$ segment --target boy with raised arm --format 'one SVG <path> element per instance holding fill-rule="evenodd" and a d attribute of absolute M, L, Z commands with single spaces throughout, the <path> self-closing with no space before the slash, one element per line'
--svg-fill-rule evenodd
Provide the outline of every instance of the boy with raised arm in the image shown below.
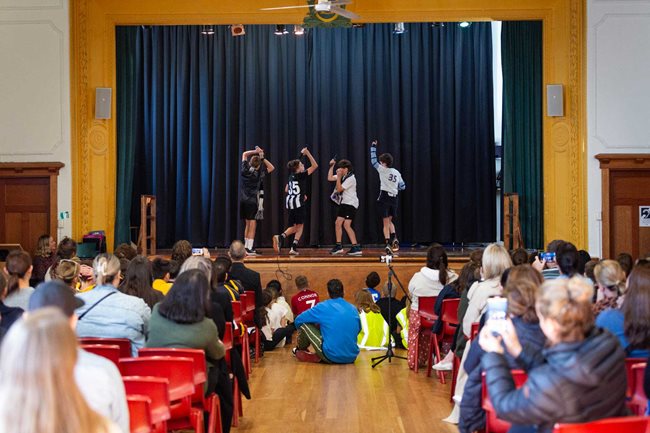
<path fill-rule="evenodd" d="M 380 180 L 380 193 L 378 199 L 378 209 L 383 221 L 383 231 L 386 247 L 385 246 L 386 253 L 391 254 L 399 250 L 399 242 L 397 238 L 393 218 L 397 216 L 398 200 L 398 193 L 406 188 L 406 186 L 399 171 L 392 167 L 393 163 L 393 156 L 389 153 L 384 153 L 377 158 L 377 139 L 371 143 L 370 152 L 370 160 L 374 168 L 378 171 Z"/>
<path fill-rule="evenodd" d="M 242 184 L 240 192 L 240 215 L 245 221 L 244 243 L 247 255 L 258 255 L 254 248 L 254 243 L 257 221 L 255 220 L 263 218 L 263 180 L 266 174 L 270 174 L 275 168 L 269 161 L 265 159 L 264 150 L 257 146 L 254 150 L 246 151 L 242 154 L 241 174 Z"/>
<path fill-rule="evenodd" d="M 357 241 L 354 230 L 351 226 L 355 216 L 359 204 L 359 200 L 357 194 L 357 182 L 352 170 L 352 165 L 350 161 L 346 160 L 341 160 L 337 163 L 333 158 L 330 162 L 328 174 L 328 180 L 332 182 L 336 182 L 335 191 L 331 198 L 339 205 L 335 226 L 336 244 L 329 253 L 335 255 L 343 253 L 342 242 L 342 233 L 344 228 L 350 239 L 352 246 L 346 255 L 355 256 L 362 256 L 361 248 Z M 337 165 L 336 174 L 333 173 L 335 164 Z"/>
<path fill-rule="evenodd" d="M 300 159 L 291 160 L 287 165 L 290 173 L 285 190 L 286 194 L 285 205 L 289 213 L 289 226 L 282 234 L 273 236 L 273 245 L 275 252 L 279 254 L 287 237 L 293 234 L 294 238 L 290 251 L 290 255 L 298 255 L 298 244 L 303 232 L 304 224 L 307 214 L 307 204 L 308 200 L 307 191 L 307 179 L 318 167 L 317 163 L 309 150 L 306 146 L 300 153 L 308 158 L 310 165 L 307 170 Z"/>

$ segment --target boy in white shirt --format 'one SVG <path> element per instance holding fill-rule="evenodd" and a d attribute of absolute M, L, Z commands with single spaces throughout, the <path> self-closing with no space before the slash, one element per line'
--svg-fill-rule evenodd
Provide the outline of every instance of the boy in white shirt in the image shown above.
<path fill-rule="evenodd" d="M 380 179 L 380 193 L 377 200 L 379 211 L 383 220 L 383 231 L 386 247 L 386 251 L 389 255 L 399 250 L 399 242 L 396 236 L 396 232 L 393 220 L 397 213 L 398 203 L 398 193 L 406 188 L 406 186 L 399 171 L 392 167 L 393 161 L 392 155 L 388 153 L 384 153 L 377 158 L 377 139 L 371 143 L 370 152 L 371 165 L 378 171 Z"/>
<path fill-rule="evenodd" d="M 335 255 L 343 253 L 342 242 L 342 233 L 344 228 L 352 244 L 352 246 L 346 255 L 355 256 L 362 256 L 361 248 L 357 241 L 355 231 L 351 226 L 357 211 L 359 204 L 357 193 L 357 182 L 352 170 L 352 165 L 350 161 L 346 160 L 341 160 L 337 163 L 333 158 L 330 162 L 328 174 L 328 180 L 336 183 L 335 191 L 332 198 L 339 205 L 337 217 L 335 224 L 336 244 L 329 253 Z M 335 164 L 337 165 L 336 174 L 333 172 Z"/>

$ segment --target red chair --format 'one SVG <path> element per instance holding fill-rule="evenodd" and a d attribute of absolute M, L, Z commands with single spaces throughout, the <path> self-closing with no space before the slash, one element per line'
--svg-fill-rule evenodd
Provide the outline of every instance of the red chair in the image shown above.
<path fill-rule="evenodd" d="M 242 308 L 245 307 L 243 319 L 246 326 L 254 330 L 255 360 L 255 364 L 259 362 L 259 354 L 261 350 L 261 337 L 260 332 L 255 323 L 256 296 L 254 291 L 246 291 L 245 294 L 240 295 L 240 300 L 242 303 Z"/>
<path fill-rule="evenodd" d="M 471 324 L 471 328 L 470 337 L 469 341 L 473 341 L 475 339 L 479 332 L 480 323 L 479 322 L 475 322 Z"/>
<path fill-rule="evenodd" d="M 646 433 L 650 432 L 650 417 L 634 416 L 630 417 L 626 417 L 610 418 L 587 423 L 575 424 L 555 424 L 553 433 Z"/>
<path fill-rule="evenodd" d="M 641 416 L 645 415 L 648 404 L 648 399 L 644 390 L 644 376 L 646 367 L 646 363 L 640 363 L 632 365 L 632 373 L 628 378 L 628 386 L 630 382 L 629 378 L 632 378 L 632 387 L 633 391 L 628 404 L 628 405 L 636 416 Z"/>
<path fill-rule="evenodd" d="M 130 433 L 152 433 L 152 426 L 150 412 L 150 400 L 148 397 L 141 395 L 127 395 L 127 402 L 129 411 L 130 425 Z"/>
<path fill-rule="evenodd" d="M 124 376 L 123 381 L 127 395 L 144 395 L 150 398 L 150 403 L 151 421 L 155 432 L 162 433 L 167 433 L 167 421 L 171 418 L 169 394 L 169 383 L 167 379 L 158 377 L 148 376 Z"/>
<path fill-rule="evenodd" d="M 416 356 L 415 371 L 417 373 L 419 369 L 419 360 L 417 359 L 419 352 L 419 342 L 422 337 L 430 333 L 433 326 L 438 317 L 434 312 L 434 307 L 437 297 L 437 296 L 431 297 L 418 297 L 418 315 L 420 319 L 420 326 L 418 336 L 415 343 L 415 347 L 414 347 Z"/>
<path fill-rule="evenodd" d="M 195 389 L 192 398 L 192 406 L 206 411 L 210 414 L 210 420 L 208 429 L 208 433 L 221 432 L 221 417 L 220 404 L 217 396 L 213 393 L 206 397 L 204 391 L 204 385 L 207 381 L 207 365 L 204 351 L 200 349 L 170 348 L 143 348 L 138 351 L 139 356 L 147 357 L 154 356 L 165 356 L 189 358 L 193 360 L 193 377 Z"/>
<path fill-rule="evenodd" d="M 119 364 L 120 354 L 120 347 L 116 345 L 92 344 L 81 344 L 80 348 L 88 352 L 108 359 L 113 362 L 116 366 Z"/>
<path fill-rule="evenodd" d="M 166 378 L 169 382 L 169 393 L 171 418 L 168 422 L 168 429 L 175 430 L 190 428 L 194 428 L 197 433 L 204 433 L 203 411 L 192 407 L 192 397 L 195 391 L 193 360 L 189 358 L 162 356 L 150 356 L 152 357 L 124 358 L 120 359 L 119 368 L 123 376 L 152 376 Z"/>
<path fill-rule="evenodd" d="M 433 354 L 435 350 L 436 360 L 440 361 L 442 359 L 440 351 L 440 346 L 444 343 L 452 343 L 458 326 L 459 326 L 458 311 L 459 299 L 444 299 L 442 303 L 440 318 L 442 325 L 440 332 L 436 334 L 431 331 L 430 342 L 428 357 L 427 377 L 430 377 L 433 364 Z M 440 383 L 445 384 L 445 379 L 443 371 L 439 372 Z"/>
<path fill-rule="evenodd" d="M 131 342 L 129 339 L 121 338 L 111 338 L 89 337 L 79 337 L 79 343 L 81 344 L 96 345 L 94 344 L 111 345 L 115 345 L 119 346 L 120 350 L 120 358 L 127 358 L 132 356 L 131 346 Z"/>
<path fill-rule="evenodd" d="M 248 335 L 246 328 L 243 322 L 243 312 L 244 308 L 242 305 L 241 301 L 232 301 L 233 316 L 233 320 L 239 325 L 239 329 L 235 333 L 233 343 L 242 347 L 242 361 L 248 378 L 252 370 L 250 359 L 250 356 Z"/>
<path fill-rule="evenodd" d="M 482 373 L 482 407 L 486 412 L 486 422 L 485 433 L 506 433 L 510 427 L 510 423 L 501 420 L 497 418 L 495 410 L 490 400 L 485 381 L 485 372 Z M 527 381 L 527 374 L 522 370 L 512 370 L 511 373 L 516 387 L 519 388 Z"/>
<path fill-rule="evenodd" d="M 637 364 L 645 363 L 648 360 L 645 358 L 625 358 L 625 365 L 627 381 L 626 398 L 629 399 L 631 398 L 634 392 L 635 384 L 635 378 L 632 372 L 632 367 Z"/>

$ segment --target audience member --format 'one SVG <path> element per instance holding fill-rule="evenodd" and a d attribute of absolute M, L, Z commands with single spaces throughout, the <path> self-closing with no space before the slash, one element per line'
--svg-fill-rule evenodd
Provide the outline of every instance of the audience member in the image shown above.
<path fill-rule="evenodd" d="M 288 324 L 286 316 L 284 314 L 284 308 L 280 309 L 274 309 L 273 307 L 276 302 L 273 296 L 272 289 L 266 288 L 262 294 L 262 303 L 265 305 L 259 309 L 258 314 L 263 325 L 261 329 L 261 338 L 265 351 L 270 351 L 278 347 L 284 347 L 286 342 L 290 341 L 295 328 L 292 324 Z"/>
<path fill-rule="evenodd" d="M 535 260 L 531 263 L 533 267 L 537 270 L 541 272 L 545 280 L 550 280 L 560 277 L 560 272 L 557 261 L 557 251 L 559 246 L 565 242 L 561 240 L 557 239 L 550 242 L 547 246 L 546 253 L 553 253 L 556 255 L 555 259 L 551 260 L 540 260 L 539 255 L 535 256 Z"/>
<path fill-rule="evenodd" d="M 57 247 L 54 261 L 50 267 L 45 273 L 44 280 L 47 281 L 51 280 L 51 267 L 59 261 L 66 259 L 70 260 L 76 258 L 77 250 L 77 243 L 72 239 L 68 237 L 64 237 L 59 243 Z"/>
<path fill-rule="evenodd" d="M 510 252 L 512 263 L 513 261 L 513 266 L 521 265 L 522 264 L 528 264 L 528 262 L 529 256 L 527 250 L 523 248 L 518 248 Z"/>
<path fill-rule="evenodd" d="M 623 270 L 618 262 L 613 260 L 603 260 L 595 266 L 594 275 L 597 289 L 597 300 L 593 307 L 594 316 L 598 316 L 603 311 L 611 308 L 618 309 L 620 306 L 620 297 L 625 291 L 626 278 Z"/>
<path fill-rule="evenodd" d="M 536 302 L 536 309 L 541 328 L 549 342 L 549 346 L 541 352 L 532 351 L 526 346 L 521 346 L 512 322 L 508 322 L 500 337 L 495 337 L 487 326 L 480 333 L 479 345 L 486 353 L 481 360 L 481 366 L 486 373 L 486 384 L 493 405 L 499 418 L 517 425 L 533 426 L 526 431 L 544 433 L 551 432 L 555 423 L 579 423 L 626 415 L 625 394 L 626 390 L 624 352 L 611 334 L 595 327 L 591 303 L 592 288 L 583 278 L 573 278 L 543 283 Z M 522 388 L 516 390 L 511 374 L 510 366 L 504 355 L 506 350 L 528 372 L 528 379 Z"/>
<path fill-rule="evenodd" d="M 601 312 L 596 319 L 596 325 L 608 330 L 617 337 L 627 357 L 634 358 L 647 358 L 650 353 L 650 323 L 648 319 L 650 315 L 650 268 L 634 267 L 628 278 L 624 298 L 620 309 L 611 308 Z"/>
<path fill-rule="evenodd" d="M 224 286 L 236 295 L 238 292 L 237 299 L 239 299 L 239 295 L 244 294 L 245 290 L 242 284 L 238 281 L 234 279 L 230 276 L 232 261 L 229 256 L 220 256 L 214 260 L 216 262 L 222 262 L 226 269 L 227 274 L 224 282 Z"/>
<path fill-rule="evenodd" d="M 75 381 L 84 397 L 91 408 L 114 422 L 120 427 L 123 433 L 129 433 L 129 414 L 126 399 L 125 390 L 121 374 L 115 365 L 107 359 L 77 348 L 77 359 L 74 370 Z M 74 331 L 79 320 L 74 310 L 83 305 L 83 301 L 76 297 L 66 284 L 60 281 L 50 281 L 39 285 L 29 302 L 29 314 L 47 307 L 54 307 L 61 311 L 69 320 L 70 328 Z"/>
<path fill-rule="evenodd" d="M 154 280 L 152 284 L 153 289 L 157 290 L 165 296 L 171 288 L 172 283 L 170 283 L 171 277 L 170 273 L 171 267 L 171 262 L 163 258 L 157 257 L 152 262 L 152 272 Z"/>
<path fill-rule="evenodd" d="M 148 328 L 151 310 L 142 299 L 121 293 L 117 288 L 120 280 L 120 262 L 115 256 L 108 254 L 100 254 L 95 258 L 93 265 L 94 279 L 97 286 L 91 291 L 79 294 L 79 298 L 85 302 L 84 306 L 78 309 L 79 321 L 77 327 L 77 334 L 81 337 L 127 338 L 131 341 L 133 356 L 137 356 L 137 350 L 144 346 Z"/>
<path fill-rule="evenodd" d="M 240 294 L 237 286 L 227 285 L 228 274 L 230 266 L 229 262 L 219 259 L 218 259 L 213 262 L 213 282 L 216 277 L 216 288 L 213 284 L 213 290 L 224 294 L 232 301 L 240 301 Z"/>
<path fill-rule="evenodd" d="M 121 260 L 124 259 L 131 261 L 137 256 L 137 251 L 131 244 L 123 243 L 118 245 L 118 246 L 114 251 L 113 255 Z"/>
<path fill-rule="evenodd" d="M 307 310 L 314 307 L 319 301 L 319 297 L 318 293 L 310 289 L 309 281 L 305 275 L 298 275 L 295 279 L 296 287 L 298 291 L 291 299 L 291 303 L 292 311 L 295 317 Z"/>
<path fill-rule="evenodd" d="M 170 278 L 169 282 L 173 284 L 174 281 L 178 275 L 179 274 L 182 263 L 176 260 L 170 260 L 170 271 L 169 269 Z"/>
<path fill-rule="evenodd" d="M 585 276 L 586 268 L 586 264 L 590 262 L 591 261 L 591 257 L 589 253 L 585 250 L 579 250 L 578 253 L 578 260 L 577 273 L 581 275 Z"/>
<path fill-rule="evenodd" d="M 11 326 L 22 316 L 24 309 L 17 307 L 10 307 L 4 304 L 4 300 L 6 296 L 7 288 L 7 280 L 4 273 L 0 271 L 0 342 L 3 337 Z"/>
<path fill-rule="evenodd" d="M 397 331 L 398 322 L 397 319 L 397 315 L 404 307 L 404 302 L 403 302 L 395 297 L 396 291 L 396 284 L 391 284 L 390 288 L 387 282 L 384 286 L 382 292 L 384 296 L 375 302 L 379 308 L 384 319 L 389 325 L 390 330 L 393 334 L 394 340 L 399 342 L 400 338 Z M 390 315 L 389 312 L 389 302 L 390 304 Z M 399 345 L 401 348 L 401 343 Z"/>
<path fill-rule="evenodd" d="M 61 259 L 51 269 L 50 273 L 53 280 L 57 280 L 61 281 L 73 291 L 76 292 L 79 285 L 79 278 L 81 267 L 80 263 L 74 260 L 66 259 Z"/>
<path fill-rule="evenodd" d="M 292 323 L 294 320 L 294 315 L 290 306 L 283 295 L 283 289 L 280 281 L 274 279 L 268 282 L 266 286 L 267 289 L 270 288 L 274 290 L 275 294 L 275 305 L 280 306 L 285 309 L 285 316 L 289 323 Z"/>
<path fill-rule="evenodd" d="M 153 279 L 152 266 L 150 261 L 145 256 L 136 256 L 131 260 L 127 269 L 123 280 L 119 288 L 122 293 L 140 298 L 151 308 L 165 297 L 163 294 L 152 287 Z"/>
<path fill-rule="evenodd" d="M 172 247 L 171 256 L 171 260 L 177 262 L 179 267 L 180 268 L 185 260 L 192 256 L 192 245 L 186 240 L 178 240 Z"/>
<path fill-rule="evenodd" d="M 381 283 L 381 279 L 378 273 L 373 271 L 367 275 L 365 282 L 366 286 L 366 290 L 371 294 L 373 302 L 377 302 L 380 298 L 380 294 L 376 287 Z"/>
<path fill-rule="evenodd" d="M 508 301 L 507 313 L 517 334 L 521 344 L 526 346 L 535 354 L 543 349 L 546 339 L 539 325 L 539 320 L 535 308 L 537 295 L 539 288 L 543 282 L 541 274 L 529 265 L 525 264 L 511 268 L 502 294 Z M 458 426 L 461 433 L 470 433 L 485 428 L 485 414 L 481 406 L 482 370 L 480 363 L 485 352 L 481 348 L 476 338 L 470 346 L 464 366 L 468 376 L 462 395 L 460 406 L 460 417 Z M 520 368 L 515 358 L 506 352 L 505 358 L 510 368 L 515 369 Z"/>
<path fill-rule="evenodd" d="M 243 243 L 237 240 L 233 241 L 229 249 L 229 256 L 233 262 L 231 266 L 230 273 L 231 278 L 240 281 L 246 291 L 254 291 L 256 300 L 255 304 L 257 309 L 262 306 L 261 301 L 261 297 L 262 289 L 260 275 L 259 273 L 246 267 L 243 262 L 246 255 L 246 250 Z M 260 327 L 260 323 L 255 322 L 259 328 Z"/>
<path fill-rule="evenodd" d="M 471 251 L 469 257 L 470 261 L 471 261 L 479 265 L 481 265 L 482 261 L 482 257 L 484 252 L 484 249 L 480 248 L 478 248 Z"/>
<path fill-rule="evenodd" d="M 28 253 L 21 250 L 13 250 L 7 255 L 4 271 L 7 276 L 7 293 L 4 300 L 4 304 L 9 307 L 17 307 L 26 310 L 28 305 L 29 298 L 34 291 L 30 284 L 30 280 L 32 272 L 32 260 Z"/>
<path fill-rule="evenodd" d="M 562 278 L 570 278 L 576 275 L 581 275 L 579 271 L 580 263 L 580 256 L 576 247 L 571 242 L 564 242 L 558 246 L 556 253 L 556 261 Z"/>
<path fill-rule="evenodd" d="M 54 263 L 56 259 L 56 251 L 57 245 L 53 237 L 48 234 L 46 234 L 39 237 L 33 260 L 33 265 L 32 280 L 31 284 L 36 285 L 44 280 L 46 272 Z"/>
<path fill-rule="evenodd" d="M 400 337 L 395 339 L 397 347 L 401 347 L 408 350 L 408 333 L 409 329 L 408 316 L 410 309 L 410 301 L 406 297 L 405 303 L 405 307 L 399 311 L 396 317 L 396 320 L 398 324 L 396 328 L 396 332 Z"/>
<path fill-rule="evenodd" d="M 624 272 L 625 272 L 626 278 L 629 277 L 630 273 L 632 270 L 634 266 L 634 261 L 632 256 L 628 253 L 620 253 L 616 258 Z"/>
<path fill-rule="evenodd" d="M 111 421 L 98 414 L 90 408 L 74 380 L 74 371 L 78 355 L 77 341 L 68 321 L 61 312 L 54 308 L 48 308 L 33 313 L 13 326 L 6 336 L 3 346 L 12 348 L 0 352 L 0 405 L 0 431 L 16 433 L 117 433 L 121 430 Z"/>
<path fill-rule="evenodd" d="M 445 285 L 452 282 L 457 279 L 457 275 L 452 271 L 448 269 L 448 257 L 443 247 L 438 244 L 432 244 L 427 251 L 427 264 L 418 272 L 414 274 L 409 283 L 409 290 L 411 301 L 411 306 L 409 314 L 409 321 L 408 364 L 409 368 L 414 369 L 417 361 L 419 366 L 425 366 L 429 347 L 429 336 L 420 335 L 420 317 L 418 313 L 420 297 L 436 297 Z M 418 346 L 419 348 L 419 353 L 415 354 L 416 340 L 420 339 Z"/>
<path fill-rule="evenodd" d="M 373 350 L 379 350 L 387 348 L 390 330 L 388 324 L 382 315 L 379 307 L 374 301 L 371 293 L 367 290 L 359 290 L 355 295 L 355 304 L 358 310 L 361 324 L 361 330 L 358 335 L 357 339 L 357 343 L 360 349 Z"/>
<path fill-rule="evenodd" d="M 296 317 L 295 326 L 299 330 L 297 346 L 293 351 L 298 360 L 309 362 L 339 363 L 344 364 L 354 362 L 358 355 L 357 337 L 361 329 L 359 315 L 355 307 L 344 300 L 344 287 L 340 280 L 334 279 L 327 282 L 327 288 L 330 299 L 320 303 L 305 311 Z M 306 350 L 311 346 L 314 352 Z"/>

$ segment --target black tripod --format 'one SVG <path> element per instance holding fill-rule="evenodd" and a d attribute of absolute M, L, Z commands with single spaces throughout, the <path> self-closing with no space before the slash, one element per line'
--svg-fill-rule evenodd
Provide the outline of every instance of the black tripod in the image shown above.
<path fill-rule="evenodd" d="M 407 359 L 406 357 L 400 356 L 394 354 L 392 340 L 393 342 L 392 329 L 390 329 L 390 321 L 392 318 L 392 306 L 393 288 L 392 277 L 394 277 L 402 291 L 408 298 L 408 295 L 395 272 L 391 264 L 393 256 L 392 255 L 382 256 L 382 261 L 386 262 L 388 269 L 388 280 L 387 284 L 388 290 L 388 300 L 389 332 L 387 348 L 385 355 L 371 358 L 372 368 L 374 368 L 387 359 L 390 364 L 392 362 L 392 358 Z"/>

